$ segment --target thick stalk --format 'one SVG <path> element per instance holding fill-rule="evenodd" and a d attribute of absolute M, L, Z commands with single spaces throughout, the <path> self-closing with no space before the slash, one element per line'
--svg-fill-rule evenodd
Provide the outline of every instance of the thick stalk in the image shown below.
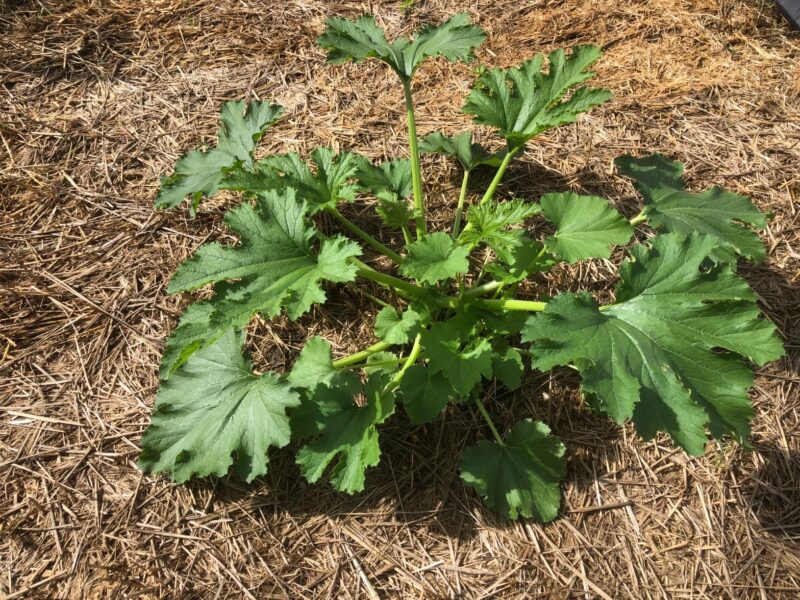
<path fill-rule="evenodd" d="M 464 173 L 457 208 L 455 213 L 452 237 L 455 241 L 459 234 L 463 210 L 467 192 L 470 170 L 465 170 Z"/>
<path fill-rule="evenodd" d="M 426 226 L 425 207 L 423 194 L 419 151 L 416 130 L 415 118 L 410 84 L 410 80 L 403 80 L 404 93 L 407 118 L 412 177 L 413 195 L 415 212 L 416 232 L 418 239 L 424 237 L 426 230 Z"/>
<path fill-rule="evenodd" d="M 493 434 L 496 440 L 499 445 L 504 446 L 505 444 L 483 403 L 479 398 L 475 398 L 476 405 L 477 405 L 482 415 Z"/>
<path fill-rule="evenodd" d="M 325 211 L 336 219 L 342 225 L 360 238 L 376 250 L 397 264 L 403 264 L 404 258 L 386 246 L 356 225 L 340 213 L 336 207 L 332 206 L 327 206 Z"/>
<path fill-rule="evenodd" d="M 381 341 L 363 350 L 343 358 L 333 361 L 332 364 L 334 368 L 343 368 L 355 365 L 365 361 L 373 354 L 387 349 L 393 346 L 393 344 Z"/>

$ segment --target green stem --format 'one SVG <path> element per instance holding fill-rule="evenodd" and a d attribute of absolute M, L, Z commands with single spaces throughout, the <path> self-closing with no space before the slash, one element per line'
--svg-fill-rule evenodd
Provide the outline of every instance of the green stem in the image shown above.
<path fill-rule="evenodd" d="M 418 359 L 422 351 L 421 342 L 421 332 L 415 338 L 413 346 L 402 368 L 394 376 L 387 386 L 387 389 L 393 389 L 400 385 L 400 383 L 405 373 Z"/>
<path fill-rule="evenodd" d="M 408 225 L 403 225 L 401 229 L 402 231 L 405 243 L 407 245 L 411 244 L 413 241 L 409 230 L 407 226 Z"/>
<path fill-rule="evenodd" d="M 463 210 L 467 192 L 470 170 L 465 170 L 464 173 L 457 208 L 455 213 L 452 237 L 455 241 L 459 234 Z"/>
<path fill-rule="evenodd" d="M 537 301 L 531 301 L 515 299 L 483 299 L 479 298 L 472 301 L 477 305 L 485 308 L 498 310 L 511 311 L 539 312 L 544 311 L 547 305 L 545 302 Z"/>
<path fill-rule="evenodd" d="M 360 238 L 376 250 L 397 264 L 403 264 L 404 258 L 397 253 L 386 246 L 341 214 L 335 206 L 328 206 L 324 210 L 336 219 L 342 225 Z"/>
<path fill-rule="evenodd" d="M 646 220 L 647 220 L 647 216 L 645 212 L 645 209 L 641 209 L 643 210 L 633 218 L 629 220 L 629 223 L 634 226 Z"/>
<path fill-rule="evenodd" d="M 504 285 L 500 282 L 496 281 L 492 281 L 481 285 L 477 285 L 470 288 L 465 291 L 463 295 L 468 298 L 481 296 L 492 292 Z"/>
<path fill-rule="evenodd" d="M 426 226 L 425 207 L 423 194 L 419 151 L 418 144 L 410 80 L 403 80 L 404 94 L 407 118 L 409 141 L 409 146 L 411 157 L 412 182 L 415 213 L 416 229 L 417 238 L 423 238 L 426 232 Z"/>
<path fill-rule="evenodd" d="M 474 398 L 477 406 L 499 445 L 504 446 L 505 444 L 483 403 L 479 398 Z"/>
<path fill-rule="evenodd" d="M 358 268 L 357 275 L 378 283 L 387 287 L 393 288 L 407 295 L 414 297 L 420 297 L 426 293 L 424 289 L 412 283 L 381 272 L 374 269 L 368 265 L 357 259 L 351 258 L 351 262 Z"/>
<path fill-rule="evenodd" d="M 394 345 L 392 344 L 381 341 L 361 351 L 343 358 L 333 361 L 332 364 L 334 368 L 345 368 L 365 361 L 371 355 L 378 352 L 386 350 Z"/>

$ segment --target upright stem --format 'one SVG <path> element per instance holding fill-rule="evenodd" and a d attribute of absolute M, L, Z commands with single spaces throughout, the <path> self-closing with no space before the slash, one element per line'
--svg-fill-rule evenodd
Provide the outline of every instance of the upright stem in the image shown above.
<path fill-rule="evenodd" d="M 504 446 L 505 444 L 483 403 L 479 398 L 475 398 L 476 404 L 499 445 Z"/>
<path fill-rule="evenodd" d="M 411 244 L 413 241 L 409 230 L 407 225 L 403 225 L 401 229 L 402 231 L 405 243 L 407 245 Z"/>
<path fill-rule="evenodd" d="M 405 103 L 407 114 L 408 133 L 409 137 L 409 146 L 411 157 L 411 164 L 413 192 L 417 238 L 423 238 L 426 232 L 426 226 L 425 207 L 423 194 L 419 151 L 410 81 L 405 79 L 403 81 Z"/>
<path fill-rule="evenodd" d="M 465 170 L 464 173 L 457 208 L 455 213 L 452 237 L 454 240 L 458 238 L 462 216 L 468 185 L 470 170 Z"/>
<path fill-rule="evenodd" d="M 372 247 L 379 252 L 384 255 L 397 264 L 403 264 L 404 258 L 392 250 L 363 230 L 341 214 L 336 207 L 330 206 L 324 210 L 329 214 L 334 217 L 337 221 Z"/>
<path fill-rule="evenodd" d="M 365 361 L 370 356 L 378 352 L 386 350 L 394 345 L 392 344 L 381 341 L 361 351 L 343 358 L 333 361 L 332 364 L 334 368 L 345 368 Z"/>

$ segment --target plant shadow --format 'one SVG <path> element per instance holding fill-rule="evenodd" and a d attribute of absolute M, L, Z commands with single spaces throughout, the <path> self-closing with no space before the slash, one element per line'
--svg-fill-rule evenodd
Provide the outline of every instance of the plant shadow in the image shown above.
<path fill-rule="evenodd" d="M 747 506 L 764 532 L 776 537 L 800 537 L 800 451 L 784 448 L 773 443 L 755 448 L 755 460 L 760 465 L 747 475 L 747 479 L 742 485 L 742 490 L 747 502 Z"/>

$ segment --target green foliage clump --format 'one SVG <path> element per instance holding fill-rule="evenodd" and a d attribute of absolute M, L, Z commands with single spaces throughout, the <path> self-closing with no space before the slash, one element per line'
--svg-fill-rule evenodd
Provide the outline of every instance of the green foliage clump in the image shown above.
<path fill-rule="evenodd" d="M 168 340 L 161 365 L 161 385 L 151 423 L 142 440 L 141 468 L 184 481 L 194 476 L 225 475 L 232 465 L 246 482 L 267 472 L 269 448 L 297 443 L 297 464 L 310 483 L 324 478 L 343 493 L 364 490 L 366 469 L 380 463 L 380 428 L 401 406 L 413 424 L 437 420 L 452 401 L 473 407 L 484 417 L 490 436 L 463 451 L 460 476 L 500 515 L 549 521 L 558 515 L 566 449 L 545 424 L 523 417 L 505 433 L 497 428 L 482 398 L 483 385 L 493 380 L 513 391 L 524 385 L 527 363 L 542 372 L 566 364 L 579 372 L 587 406 L 619 423 L 631 421 L 646 440 L 662 431 L 689 454 L 702 454 L 708 438 L 729 435 L 746 445 L 753 412 L 747 392 L 753 381 L 752 365 L 777 359 L 783 351 L 772 324 L 761 316 L 754 292 L 736 272 L 737 259 L 763 260 L 766 252 L 754 228 L 765 227 L 765 218 L 748 199 L 716 187 L 697 194 L 684 190 L 682 165 L 659 155 L 618 158 L 617 165 L 645 197 L 645 210 L 628 220 L 605 199 L 565 190 L 545 195 L 537 201 L 495 197 L 508 166 L 537 134 L 575 121 L 581 113 L 609 101 L 611 92 L 587 85 L 601 50 L 592 45 L 537 56 L 513 68 L 482 70 L 463 108 L 478 124 L 492 127 L 506 145 L 493 152 L 474 142 L 472 131 L 452 136 L 436 132 L 418 140 L 411 91 L 412 76 L 427 57 L 469 61 L 486 36 L 462 13 L 437 26 L 423 27 L 414 38 L 389 42 L 373 18 L 331 19 L 319 41 L 333 64 L 374 58 L 385 62 L 399 76 L 405 93 L 410 157 L 377 163 L 354 153 L 317 148 L 306 161 L 296 153 L 253 159 L 255 145 L 282 113 L 281 107 L 263 102 L 228 102 L 223 106 L 217 147 L 181 156 L 171 177 L 164 178 L 155 205 L 174 208 L 188 195 L 194 212 L 202 199 L 224 189 L 243 193 L 244 201 L 225 215 L 225 227 L 240 240 L 235 244 L 206 243 L 177 270 L 168 287 L 169 294 L 213 287 L 212 298 L 190 304 Z M 306 343 L 290 372 L 255 374 L 243 351 L 246 327 L 254 316 L 299 318 L 326 300 L 325 284 L 370 280 L 393 291 L 394 306 L 381 300 L 374 324 L 376 344 L 336 360 L 330 342 L 315 336 Z M 626 246 L 644 223 L 656 231 L 627 249 L 613 303 L 602 306 L 587 292 L 534 299 L 518 297 L 520 282 L 559 263 L 609 258 L 615 247 Z M 464 172 L 451 230 L 429 231 L 419 153 L 440 153 L 454 158 Z M 340 203 L 370 200 L 383 224 L 405 241 L 390 248 L 340 213 Z M 476 169 L 494 170 L 481 200 L 468 206 L 470 175 Z M 367 248 L 394 263 L 395 274 L 380 271 L 360 260 Z M 317 215 L 328 214 L 342 228 L 338 234 L 322 233 Z M 473 258 L 479 248 L 492 258 L 481 263 Z M 546 234 L 531 225 L 547 221 Z"/>

